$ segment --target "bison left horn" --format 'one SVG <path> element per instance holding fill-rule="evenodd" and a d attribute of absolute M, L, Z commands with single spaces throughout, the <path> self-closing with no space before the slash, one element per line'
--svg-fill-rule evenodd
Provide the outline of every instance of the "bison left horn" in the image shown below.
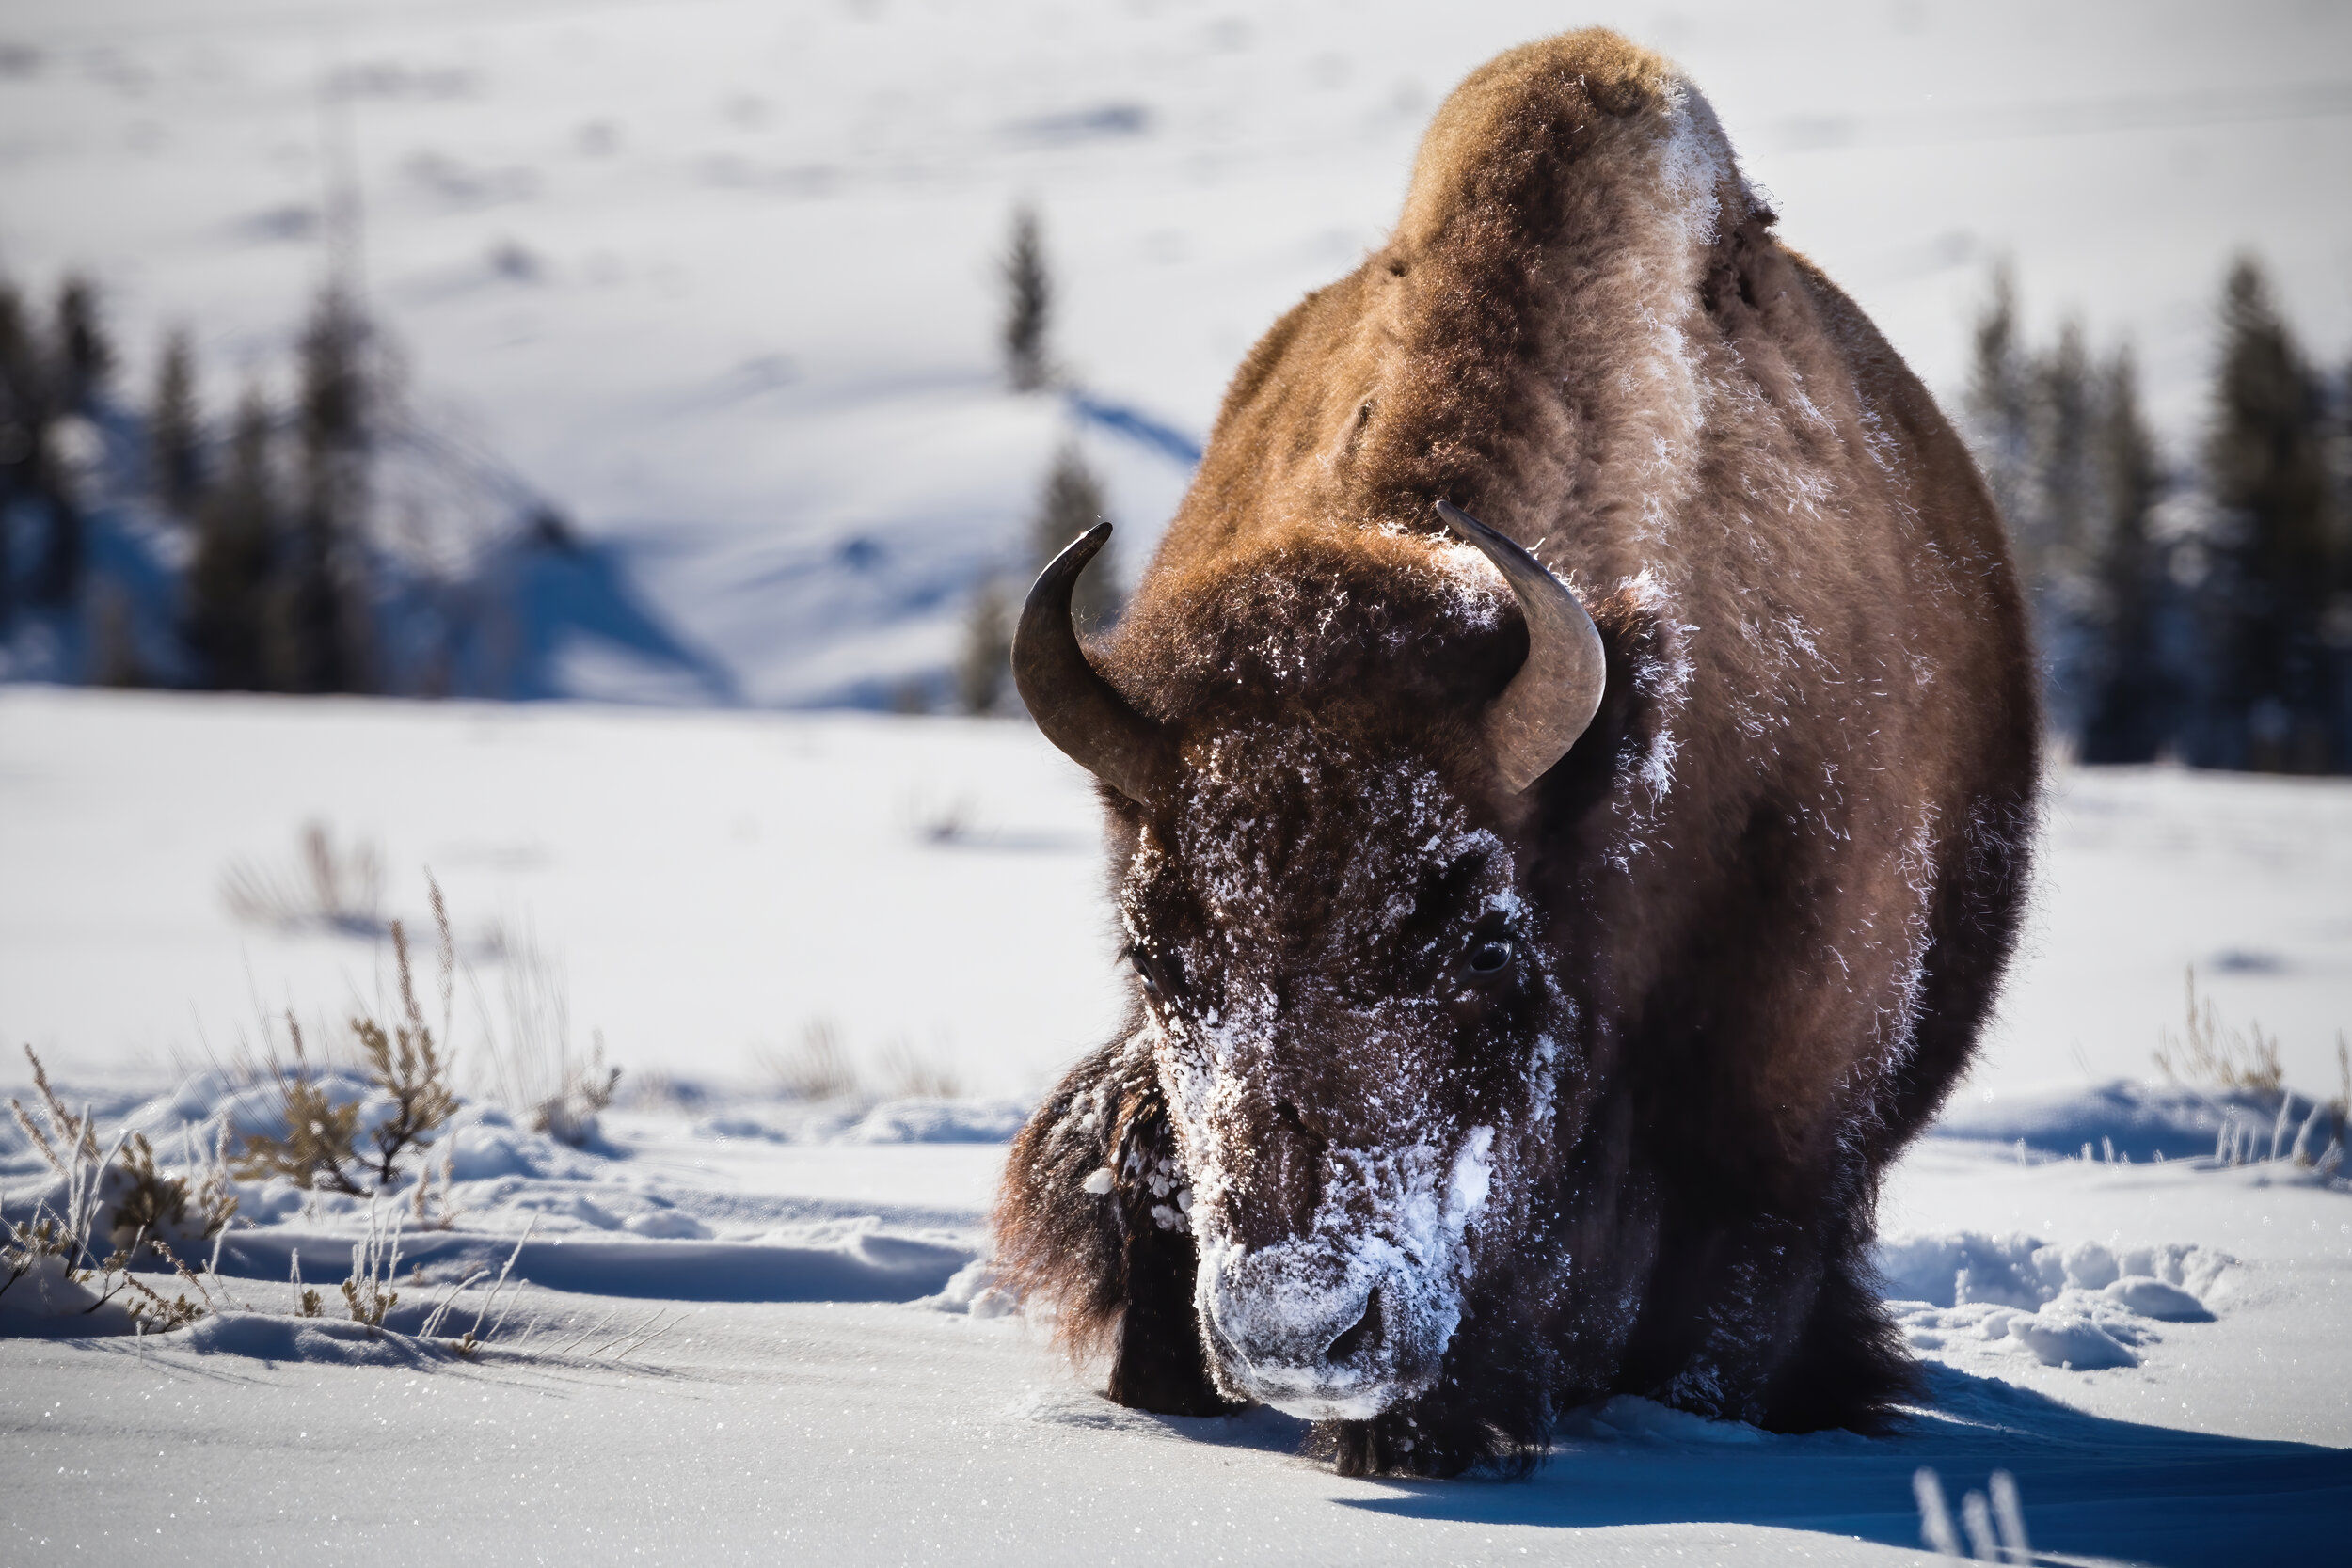
<path fill-rule="evenodd" d="M 1071 599 L 1077 577 L 1111 536 L 1112 525 L 1100 521 L 1061 551 L 1041 573 L 1028 594 L 1013 640 L 1011 658 L 1017 691 L 1044 736 L 1072 759 L 1138 803 L 1145 803 L 1167 761 L 1171 743 L 1163 727 L 1136 711 L 1089 662 L 1079 643 L 1071 619 Z"/>
<path fill-rule="evenodd" d="M 1596 626 L 1574 593 L 1518 543 L 1440 499 L 1435 507 L 1446 524 L 1500 569 L 1520 605 L 1530 641 L 1526 661 L 1506 689 L 1488 706 L 1484 721 L 1488 751 L 1505 788 L 1515 794 L 1525 790 L 1564 757 L 1593 721 L 1605 688 L 1605 653 Z"/>

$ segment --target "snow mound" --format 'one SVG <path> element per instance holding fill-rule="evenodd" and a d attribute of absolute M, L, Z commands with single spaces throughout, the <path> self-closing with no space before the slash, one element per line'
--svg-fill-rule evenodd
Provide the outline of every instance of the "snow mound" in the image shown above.
<path fill-rule="evenodd" d="M 2171 1283 L 2143 1275 L 2132 1275 L 2117 1279 L 2105 1288 L 2105 1294 L 2137 1315 L 2160 1322 L 2213 1322 L 2215 1316 L 2196 1296 Z"/>
<path fill-rule="evenodd" d="M 958 1101 L 912 1099 L 887 1102 L 875 1108 L 841 1137 L 843 1142 L 879 1144 L 900 1143 L 995 1143 L 1010 1141 L 1027 1119 L 1030 1107 L 1018 1101 Z"/>
<path fill-rule="evenodd" d="M 2324 1157 L 2305 1129 L 2317 1106 L 2299 1093 L 2281 1097 L 2247 1090 L 2205 1090 L 2184 1085 L 2117 1080 L 2089 1087 L 2073 1085 L 2006 1091 L 1991 1089 L 1955 1100 L 1931 1129 L 1934 1136 L 2019 1146 L 2041 1156 L 2078 1157 L 2087 1149 L 2094 1159 L 2138 1162 L 2209 1159 L 2233 1141 L 2245 1157 L 2268 1158 L 2276 1141 L 2279 1152 L 2314 1160 Z"/>
<path fill-rule="evenodd" d="M 2137 1366 L 2140 1358 L 2106 1327 L 2081 1312 L 2047 1308 L 2032 1316 L 2012 1315 L 2004 1326 L 2043 1365 L 2060 1366 L 2082 1371 Z"/>
<path fill-rule="evenodd" d="M 70 1276 L 63 1259 L 53 1256 L 35 1258 L 0 1296 L 0 1337 L 44 1338 L 112 1336 L 135 1332 L 131 1317 L 119 1301 L 102 1302 L 97 1292 Z"/>
<path fill-rule="evenodd" d="M 191 1349 L 268 1362 L 307 1362 L 356 1367 L 412 1367 L 445 1359 L 441 1353 L 419 1339 L 350 1321 L 297 1318 L 258 1313 L 222 1313 L 203 1318 L 184 1332 L 184 1343 Z"/>
<path fill-rule="evenodd" d="M 1876 1259 L 1895 1317 L 1915 1350 L 1965 1357 L 2026 1355 L 2041 1365 L 2087 1371 L 2136 1367 L 2162 1337 L 2155 1324 L 2210 1323 L 2217 1320 L 2206 1300 L 2219 1292 L 2231 1256 L 2181 1243 L 2120 1248 L 2090 1241 L 2059 1247 L 2022 1234 L 1955 1233 L 1883 1238 Z"/>
<path fill-rule="evenodd" d="M 1011 1315 L 1021 1311 L 1022 1302 L 1016 1293 L 998 1285 L 993 1262 L 982 1258 L 966 1265 L 954 1275 L 937 1295 L 924 1298 L 915 1304 L 952 1313 L 962 1313 L 976 1319 L 989 1320 Z"/>
<path fill-rule="evenodd" d="M 1010 1141 L 1026 1120 L 1031 1107 L 1026 1101 L 910 1098 L 884 1101 L 867 1108 L 850 1101 L 787 1102 L 739 1107 L 697 1120 L 693 1130 L 697 1135 L 722 1139 L 750 1139 L 784 1144 L 986 1144 Z"/>
<path fill-rule="evenodd" d="M 2068 1290 L 2102 1291 L 2128 1277 L 2160 1284 L 2201 1305 L 2233 1258 L 2190 1244 L 2169 1243 L 2117 1249 L 2090 1241 L 2061 1248 L 2015 1232 L 1999 1235 L 1964 1231 L 1940 1234 L 1886 1236 L 1879 1242 L 1875 1260 L 1888 1299 L 1948 1307 L 1985 1302 L 2034 1310 Z"/>

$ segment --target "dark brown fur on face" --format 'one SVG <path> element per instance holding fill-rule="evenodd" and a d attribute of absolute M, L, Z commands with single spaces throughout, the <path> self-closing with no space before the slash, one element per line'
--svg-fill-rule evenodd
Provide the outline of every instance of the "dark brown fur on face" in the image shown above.
<path fill-rule="evenodd" d="M 1333 1381 L 1296 1398 L 1335 1411 L 1320 1440 L 1343 1470 L 1432 1474 L 1533 1462 L 1558 1410 L 1618 1391 L 1782 1430 L 1882 1426 L 1913 1381 L 1867 1273 L 1879 1178 L 1964 1070 L 2014 940 L 2038 775 L 2030 655 L 1996 517 L 1973 467 L 1923 389 L 1850 301 L 1774 234 L 1704 101 L 1657 57 L 1595 31 L 1515 50 L 1473 74 L 1437 115 L 1390 245 L 1278 322 L 1235 377 L 1200 472 L 1099 668 L 1172 741 L 1177 774 L 1141 804 L 1106 790 L 1113 880 L 1139 976 L 1129 1027 L 1068 1076 L 1014 1145 L 997 1218 L 1002 1267 L 1059 1312 L 1073 1344 L 1110 1350 L 1114 1399 L 1162 1412 L 1221 1410 L 1320 1354 Z M 1526 631 L 1501 583 L 1435 532 L 1441 498 L 1516 537 L 1584 598 L 1609 655 L 1602 709 L 1570 753 L 1521 796 L 1499 788 L 1478 718 L 1526 656 Z M 1303 1300 L 1304 1349 L 1250 1339 L 1250 1259 L 1293 1259 L 1274 1284 Z M 1454 1228 L 1404 1226 L 1405 1192 L 1453 1204 Z M 1497 979 L 1471 961 L 1488 942 L 1513 956 Z"/>

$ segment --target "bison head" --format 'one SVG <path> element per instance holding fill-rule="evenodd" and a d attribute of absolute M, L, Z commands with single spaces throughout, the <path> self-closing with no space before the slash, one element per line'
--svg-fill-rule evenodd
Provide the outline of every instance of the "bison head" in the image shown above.
<path fill-rule="evenodd" d="M 1317 1418 L 1364 1419 L 1432 1387 L 1477 1280 L 1484 1236 L 1509 1232 L 1555 1139 L 1563 1085 L 1576 1079 L 1571 1007 L 1532 909 L 1508 826 L 1516 797 L 1568 750 L 1599 704 L 1600 641 L 1574 595 L 1520 547 L 1447 506 L 1445 517 L 1503 574 L 1454 586 L 1454 604 L 1498 626 L 1507 582 L 1528 629 L 1522 668 L 1485 708 L 1435 719 L 1387 699 L 1375 682 L 1288 694 L 1246 691 L 1177 722 L 1138 712 L 1089 664 L 1068 626 L 1071 584 L 1109 531 L 1100 525 L 1047 567 L 1025 610 L 1014 655 L 1022 693 L 1047 736 L 1125 797 L 1117 895 L 1127 948 L 1186 1187 L 1154 1211 L 1158 1223 L 1190 1228 L 1198 1244 L 1197 1305 L 1211 1370 L 1225 1392 Z M 1373 639 L 1392 655 L 1412 657 L 1411 638 Z"/>

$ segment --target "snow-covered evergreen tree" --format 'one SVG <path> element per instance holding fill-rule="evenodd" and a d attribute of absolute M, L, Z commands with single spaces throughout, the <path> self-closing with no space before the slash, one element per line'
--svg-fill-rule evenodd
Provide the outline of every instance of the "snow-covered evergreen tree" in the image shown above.
<path fill-rule="evenodd" d="M 149 478 L 157 501 L 173 515 L 186 518 L 194 514 L 202 483 L 201 413 L 197 390 L 195 360 L 190 336 L 184 326 L 168 332 L 159 362 L 156 388 L 148 420 Z"/>
<path fill-rule="evenodd" d="M 2323 388 L 2277 309 L 2259 263 L 2243 258 L 2232 270 L 2223 293 L 2223 341 L 2203 461 L 2214 511 L 2212 548 L 2219 565 L 2206 598 L 2211 685 L 2204 760 L 2270 771 L 2316 772 L 2352 766 L 2335 728 L 2334 662 L 2323 636 L 2344 562 L 2332 512 Z"/>
<path fill-rule="evenodd" d="M 1008 250 L 1000 265 L 1007 294 L 1002 337 L 1009 378 L 1015 391 L 1028 392 L 1044 388 L 1053 377 L 1048 342 L 1053 290 L 1043 249 L 1040 221 L 1034 209 L 1025 205 L 1015 210 Z"/>
<path fill-rule="evenodd" d="M 1074 440 L 1059 448 L 1041 488 L 1031 530 L 1030 573 L 1040 571 L 1074 539 L 1104 518 L 1106 496 Z M 1083 634 L 1104 628 L 1118 618 L 1123 599 L 1117 578 L 1114 540 L 1100 551 L 1078 578 L 1073 593 L 1073 622 Z"/>

